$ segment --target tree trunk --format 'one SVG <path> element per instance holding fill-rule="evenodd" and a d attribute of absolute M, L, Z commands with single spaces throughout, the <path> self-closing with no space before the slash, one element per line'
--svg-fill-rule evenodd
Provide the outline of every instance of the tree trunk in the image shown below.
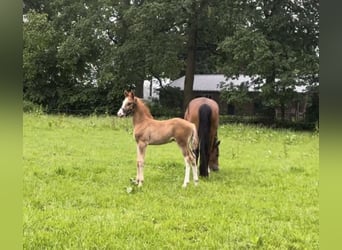
<path fill-rule="evenodd" d="M 270 75 L 266 77 L 266 84 L 270 85 L 272 90 L 272 94 L 267 98 L 271 99 L 275 97 L 272 95 L 276 95 L 274 88 L 275 88 L 275 70 L 273 70 L 273 71 Z M 273 106 L 270 106 L 267 113 L 269 121 L 270 122 L 274 122 L 276 117 L 276 113 L 275 106 L 271 105 Z"/>
<path fill-rule="evenodd" d="M 281 121 L 284 122 L 285 120 L 285 104 L 282 102 L 280 106 L 281 114 Z"/>
<path fill-rule="evenodd" d="M 144 96 L 143 97 L 144 84 L 144 80 L 142 79 L 143 80 L 139 80 L 136 84 L 135 91 L 135 95 L 138 97 L 143 98 Z"/>
<path fill-rule="evenodd" d="M 184 113 L 186 109 L 188 104 L 191 100 L 193 97 L 193 88 L 194 78 L 196 63 L 196 50 L 197 28 L 197 20 L 196 13 L 195 15 L 192 19 L 190 30 L 188 35 L 187 48 L 186 70 L 185 75 L 184 86 L 183 113 Z"/>
<path fill-rule="evenodd" d="M 208 6 L 208 0 L 203 0 L 199 2 L 195 0 L 192 0 L 192 4 L 190 16 L 189 21 L 189 28 L 187 44 L 187 52 L 186 65 L 184 85 L 183 112 L 184 113 L 186 109 L 188 104 L 193 97 L 193 91 L 194 77 L 196 66 L 196 48 L 197 44 L 198 22 L 199 18 L 206 18 L 202 15 Z"/>
<path fill-rule="evenodd" d="M 285 117 L 286 105 L 285 106 L 286 99 L 285 95 L 286 90 L 285 86 L 282 86 L 281 88 L 280 103 L 281 117 L 281 121 L 283 122 L 285 121 Z"/>

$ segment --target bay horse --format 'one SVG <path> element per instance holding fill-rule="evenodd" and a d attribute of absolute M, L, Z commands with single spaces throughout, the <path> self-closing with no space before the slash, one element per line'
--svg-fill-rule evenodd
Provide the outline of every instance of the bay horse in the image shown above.
<path fill-rule="evenodd" d="M 190 101 L 185 112 L 184 118 L 189 121 L 195 124 L 198 132 L 199 144 L 199 153 L 196 149 L 196 163 L 198 162 L 198 158 L 200 158 L 200 163 L 199 168 L 200 176 L 208 177 L 210 170 L 217 171 L 219 170 L 219 164 L 218 160 L 219 154 L 219 146 L 220 142 L 217 137 L 217 133 L 219 122 L 219 108 L 218 104 L 214 100 L 204 97 L 199 97 Z"/>
<path fill-rule="evenodd" d="M 193 179 L 196 186 L 198 182 L 198 178 L 196 161 L 194 152 L 198 146 L 198 137 L 196 127 L 193 123 L 180 118 L 175 118 L 167 120 L 155 120 L 151 114 L 150 111 L 140 98 L 136 97 L 132 91 L 125 91 L 124 94 L 125 98 L 122 103 L 121 107 L 117 113 L 117 116 L 121 117 L 131 115 L 133 116 L 134 136 L 137 146 L 137 169 L 136 182 L 140 188 L 143 184 L 144 178 L 143 171 L 146 148 L 149 145 L 159 145 L 174 141 L 175 141 L 181 149 L 185 163 L 185 174 L 183 186 L 185 188 L 190 181 L 190 167 L 192 167 Z"/>

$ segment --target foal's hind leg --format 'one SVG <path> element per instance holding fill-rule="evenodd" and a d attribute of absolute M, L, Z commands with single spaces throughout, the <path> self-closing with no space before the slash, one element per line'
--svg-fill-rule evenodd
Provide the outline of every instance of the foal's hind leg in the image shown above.
<path fill-rule="evenodd" d="M 183 185 L 184 189 L 190 181 L 190 170 L 189 157 L 187 156 L 184 157 L 185 165 L 185 175 Z"/>
<path fill-rule="evenodd" d="M 196 160 L 196 156 L 194 152 L 190 151 L 190 154 L 188 158 L 189 158 L 189 164 L 191 165 L 192 169 L 194 184 L 197 185 L 198 183 L 198 170 L 196 162 L 197 162 Z"/>
<path fill-rule="evenodd" d="M 190 167 L 189 156 L 187 151 L 186 144 L 185 145 L 182 143 L 177 142 L 182 152 L 184 158 L 185 166 L 185 174 L 184 181 L 182 186 L 184 187 L 188 186 L 187 185 L 190 181 Z"/>
<path fill-rule="evenodd" d="M 198 171 L 197 164 L 196 166 L 195 162 L 191 162 L 193 163 L 192 166 L 193 178 L 195 186 L 196 185 L 198 184 L 198 174 L 197 169 Z"/>
<path fill-rule="evenodd" d="M 185 165 L 185 175 L 183 185 L 185 188 L 190 181 L 190 166 L 192 167 L 193 177 L 193 179 L 196 186 L 198 183 L 198 178 L 196 161 L 195 157 L 189 150 L 182 148 L 182 152 L 184 157 Z"/>
<path fill-rule="evenodd" d="M 186 187 L 187 185 L 190 181 L 190 165 L 192 168 L 194 184 L 197 185 L 198 183 L 198 179 L 197 166 L 194 158 L 188 155 L 184 157 L 185 161 L 185 167 L 186 165 L 183 187 Z"/>

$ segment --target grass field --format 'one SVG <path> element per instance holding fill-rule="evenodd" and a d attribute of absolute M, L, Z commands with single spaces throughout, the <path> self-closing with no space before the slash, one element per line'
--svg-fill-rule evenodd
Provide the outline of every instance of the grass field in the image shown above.
<path fill-rule="evenodd" d="M 319 249 L 319 211 L 318 198 L 319 176 L 319 135 L 314 133 L 289 131 L 242 125 L 221 125 L 219 129 L 220 149 L 220 171 L 211 174 L 208 180 L 201 179 L 197 188 L 191 182 L 186 189 L 182 188 L 184 173 L 184 163 L 180 150 L 175 143 L 148 147 L 145 162 L 145 181 L 142 189 L 137 189 L 130 181 L 136 174 L 136 151 L 130 118 L 102 117 L 91 116 L 86 118 L 37 114 L 24 114 L 23 125 L 23 170 L 24 174 L 23 207 L 23 225 L 24 249 L 255 249 Z"/>

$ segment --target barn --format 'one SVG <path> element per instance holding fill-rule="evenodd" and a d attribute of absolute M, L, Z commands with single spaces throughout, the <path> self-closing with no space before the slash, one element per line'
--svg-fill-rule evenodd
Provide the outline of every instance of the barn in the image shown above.
<path fill-rule="evenodd" d="M 228 78 L 223 74 L 194 74 L 194 82 L 193 89 L 194 97 L 207 97 L 215 100 L 219 105 L 221 115 L 228 115 L 255 116 L 262 115 L 266 111 L 260 99 L 260 90 L 256 89 L 253 87 L 248 87 L 248 91 L 249 101 L 242 103 L 227 102 L 227 100 L 221 97 L 222 93 L 222 86 L 229 84 L 237 87 L 252 80 L 252 78 L 248 76 L 241 76 L 237 78 Z M 297 97 L 289 106 L 286 111 L 286 119 L 291 120 L 301 120 L 305 118 L 305 114 L 308 102 L 308 97 L 305 91 L 305 87 L 296 87 Z M 184 90 L 184 85 L 185 75 L 168 84 L 168 86 L 178 88 L 182 91 Z M 275 109 L 276 118 L 280 118 L 281 113 L 279 109 Z"/>
<path fill-rule="evenodd" d="M 228 78 L 222 74 L 194 74 L 194 82 L 193 89 L 194 97 L 206 97 L 215 100 L 219 105 L 221 114 L 238 115 L 252 115 L 256 112 L 253 103 L 247 103 L 238 106 L 233 103 L 229 103 L 221 98 L 220 99 L 221 91 L 221 87 L 225 84 L 232 84 L 235 86 L 239 86 L 243 83 L 252 79 L 247 76 L 240 76 L 238 79 Z M 168 86 L 180 88 L 183 92 L 184 88 L 184 84 L 185 76 L 177 79 L 170 83 Z M 250 95 L 254 95 L 254 93 L 258 91 L 250 87 L 249 91 Z"/>

